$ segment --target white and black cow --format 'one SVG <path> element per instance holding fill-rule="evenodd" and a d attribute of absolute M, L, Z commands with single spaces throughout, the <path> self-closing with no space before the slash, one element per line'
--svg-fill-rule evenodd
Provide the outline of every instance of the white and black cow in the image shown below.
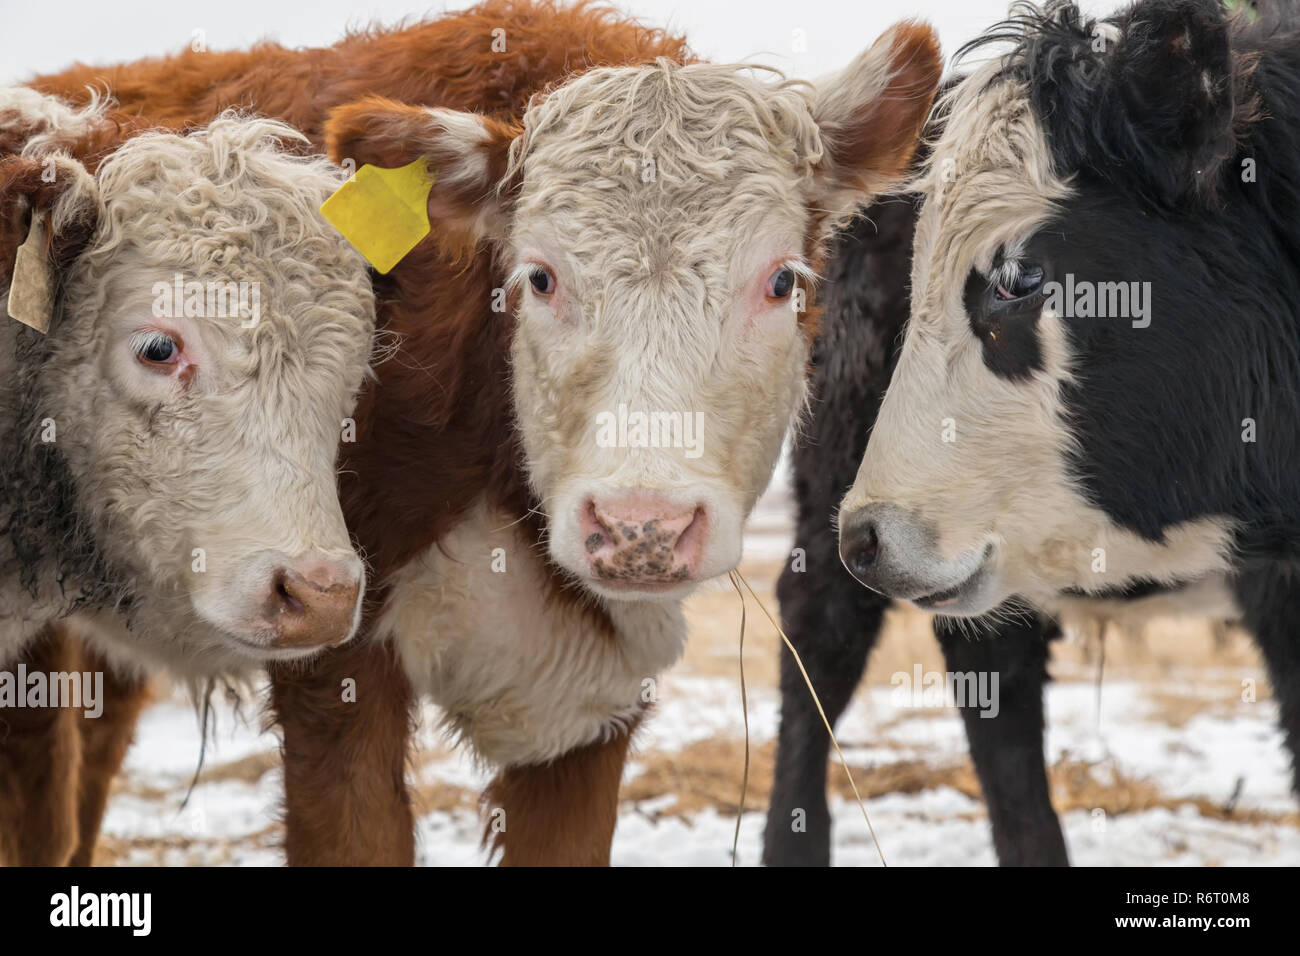
<path fill-rule="evenodd" d="M 1089 21 L 1071 4 L 1023 7 L 973 45 L 1013 44 L 954 87 L 942 101 L 915 237 L 910 321 L 879 418 L 868 395 L 856 420 L 836 426 L 859 445 L 872 432 L 861 467 L 840 509 L 841 555 L 852 574 L 876 591 L 942 614 L 937 629 L 951 670 L 1000 672 L 1000 714 L 994 721 L 964 715 L 1002 863 L 1064 863 L 1066 855 L 1042 768 L 1042 690 L 1050 624 L 1025 611 L 1031 606 L 1053 616 L 1151 604 L 1244 619 L 1266 657 L 1291 752 L 1300 747 L 1300 642 L 1293 630 L 1300 602 L 1293 580 L 1300 550 L 1300 157 L 1300 47 L 1293 5 L 1259 6 L 1232 17 L 1212 0 L 1143 0 L 1107 21 Z M 825 806 L 801 779 L 821 780 L 802 755 L 810 741 L 789 686 L 767 850 L 769 862 L 821 862 L 825 843 L 788 837 L 788 806 Z M 869 595 L 854 611 L 840 581 L 818 612 L 796 600 L 786 622 L 817 613 L 833 636 L 809 639 L 852 692 L 883 607 Z M 996 640 L 967 640 L 981 624 Z"/>
<path fill-rule="evenodd" d="M 812 362 L 812 413 L 793 447 L 794 482 L 798 511 L 795 544 L 805 559 L 801 567 L 788 563 L 777 584 L 783 628 L 796 646 L 830 720 L 837 722 L 863 677 L 869 655 L 880 638 L 891 598 L 862 587 L 846 570 L 839 556 L 834 514 L 854 479 L 894 366 L 909 307 L 907 273 L 919 200 L 910 196 L 881 200 L 839 238 L 826 272 L 825 308 Z M 991 719 L 977 706 L 961 707 L 977 775 L 989 810 L 998 856 L 1003 863 L 1065 863 L 1067 853 L 1060 825 L 1051 805 L 1042 751 L 1044 725 L 1043 694 L 1050 642 L 1061 630 L 1047 616 L 1023 614 L 997 625 L 996 640 L 973 641 L 944 618 L 935 618 L 935 630 L 949 673 L 999 673 L 999 708 Z M 830 744 L 817 709 L 791 656 L 782 654 L 780 682 L 782 705 L 775 774 L 764 843 L 764 862 L 770 865 L 827 865 L 830 861 L 830 819 L 825 783 Z"/>

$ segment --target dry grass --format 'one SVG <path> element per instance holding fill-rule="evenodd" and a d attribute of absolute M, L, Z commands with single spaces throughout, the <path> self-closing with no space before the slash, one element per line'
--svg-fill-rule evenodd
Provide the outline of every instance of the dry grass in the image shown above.
<path fill-rule="evenodd" d="M 1157 620 L 1135 634 L 1108 627 L 1104 634 L 1068 634 L 1052 648 L 1052 673 L 1056 680 L 1093 682 L 1097 676 L 1101 640 L 1106 641 L 1103 680 L 1167 681 L 1173 671 L 1194 677 L 1194 688 L 1181 692 L 1164 689 L 1150 693 L 1152 719 L 1180 729 L 1198 714 L 1225 714 L 1240 705 L 1241 679 L 1256 678 L 1256 696 L 1262 701 L 1271 695 L 1266 681 L 1257 679 L 1263 667 L 1247 633 L 1200 620 Z M 676 753 L 648 752 L 636 758 L 643 772 L 624 786 L 624 801 L 640 802 L 675 795 L 675 802 L 657 811 L 657 815 L 684 816 L 709 807 L 723 813 L 736 813 L 743 765 L 743 741 L 715 739 L 695 743 Z M 1156 782 L 1124 773 L 1110 763 L 1094 764 L 1066 757 L 1048 769 L 1053 800 L 1058 812 L 1103 810 L 1109 815 L 1191 806 L 1204 817 L 1250 823 L 1271 822 L 1300 826 L 1300 814 L 1240 810 L 1202 798 L 1169 798 Z M 738 594 L 728 585 L 700 592 L 686 602 L 691 638 L 681 672 L 735 678 L 741 612 Z M 909 606 L 893 608 L 886 616 L 884 632 L 870 659 L 864 684 L 888 686 L 893 673 L 911 671 L 918 663 L 925 671 L 942 671 L 945 665 L 926 614 Z M 971 764 L 937 765 L 920 760 L 905 760 L 874 767 L 851 767 L 863 798 L 949 787 L 979 801 L 982 797 Z M 746 625 L 746 673 L 750 687 L 776 685 L 781 640 L 762 612 L 749 602 Z M 770 741 L 753 748 L 747 807 L 763 810 L 769 797 L 776 743 Z M 773 615 L 778 610 L 774 590 L 780 565 L 749 563 L 742 570 Z M 833 759 L 827 773 L 830 791 L 847 799 L 853 796 L 839 763 Z M 948 716 L 947 710 L 906 714 L 907 718 Z M 886 734 L 871 742 L 888 746 Z"/>
<path fill-rule="evenodd" d="M 635 755 L 636 775 L 622 786 L 622 805 L 651 819 L 683 818 L 711 809 L 725 815 L 736 814 L 741 791 L 744 740 L 715 738 L 694 743 L 677 752 L 651 751 Z M 1102 810 L 1109 816 L 1163 809 L 1174 811 L 1190 807 L 1202 817 L 1236 823 L 1287 825 L 1300 828 L 1300 812 L 1277 813 L 1258 810 L 1243 810 L 1204 798 L 1172 798 L 1163 794 L 1156 782 L 1124 773 L 1108 762 L 1092 763 L 1066 757 L 1048 769 L 1053 804 L 1059 813 Z M 95 864 L 106 865 L 144 859 L 157 863 L 181 861 L 205 865 L 222 864 L 254 850 L 274 850 L 282 842 L 283 828 L 278 822 L 258 832 L 234 839 L 179 835 L 101 838 Z M 915 794 L 935 788 L 951 788 L 978 802 L 982 798 L 971 763 L 936 765 L 919 760 L 905 760 L 874 766 L 850 765 L 864 800 L 891 794 Z M 478 793 L 465 787 L 425 781 L 412 787 L 416 813 L 475 811 Z M 751 750 L 751 770 L 746 805 L 748 812 L 764 812 L 769 801 L 776 743 L 769 741 Z M 842 799 L 852 800 L 852 793 L 837 762 L 828 767 L 828 791 Z M 246 758 L 213 771 L 229 771 L 222 779 L 242 779 L 262 762 Z M 966 818 L 983 818 L 982 806 L 968 814 Z M 278 761 L 267 760 L 269 770 Z"/>
<path fill-rule="evenodd" d="M 686 817 L 708 808 L 729 815 L 737 811 L 742 781 L 744 741 L 737 739 L 713 739 L 699 742 L 675 753 L 651 752 L 636 757 L 643 771 L 623 786 L 623 803 L 657 801 L 672 796 L 676 801 L 653 811 L 653 817 Z M 1108 761 L 1095 763 L 1064 757 L 1048 769 L 1053 803 L 1058 812 L 1103 810 L 1108 816 L 1159 809 L 1175 810 L 1191 806 L 1203 817 L 1242 823 L 1277 823 L 1300 827 L 1300 812 L 1273 813 L 1259 810 L 1242 810 L 1204 798 L 1173 798 L 1163 795 L 1155 781 L 1125 774 Z M 849 765 L 864 800 L 891 794 L 912 794 L 947 786 L 977 801 L 983 799 L 970 761 L 949 765 L 936 765 L 919 760 L 904 760 L 875 766 Z M 770 741 L 751 749 L 751 773 L 745 807 L 752 812 L 767 809 L 776 745 Z M 829 792 L 847 800 L 854 798 L 839 763 L 832 761 L 827 778 Z"/>
<path fill-rule="evenodd" d="M 220 838 L 174 834 L 156 837 L 140 836 L 125 838 L 102 835 L 96 847 L 93 866 L 130 865 L 158 865 L 219 866 L 235 862 L 250 851 L 265 850 L 277 852 L 283 844 L 283 826 L 278 822 L 255 833 L 242 835 L 236 838 Z"/>
<path fill-rule="evenodd" d="M 436 781 L 419 781 L 411 787 L 413 808 L 417 816 L 437 811 L 448 812 L 465 809 L 470 810 L 477 808 L 479 793 L 472 789 Z"/>

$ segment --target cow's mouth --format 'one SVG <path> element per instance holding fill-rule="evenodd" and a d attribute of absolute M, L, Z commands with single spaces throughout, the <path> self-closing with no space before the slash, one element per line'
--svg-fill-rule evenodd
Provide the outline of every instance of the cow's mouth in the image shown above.
<path fill-rule="evenodd" d="M 256 641 L 223 628 L 220 632 L 227 642 L 238 653 L 259 662 L 300 660 L 314 656 L 324 650 L 324 646 L 303 648 L 287 647 L 277 647 L 270 644 Z"/>
<path fill-rule="evenodd" d="M 677 580 L 626 580 L 589 577 L 584 579 L 584 583 L 588 589 L 612 599 L 635 600 L 639 598 L 672 599 L 684 597 L 698 585 L 698 581 L 688 576 Z"/>
<path fill-rule="evenodd" d="M 272 628 L 257 628 L 242 632 L 225 625 L 207 621 L 208 625 L 228 650 L 253 663 L 285 662 L 307 660 L 327 649 L 328 645 L 298 647 L 278 645 L 276 631 Z"/>
<path fill-rule="evenodd" d="M 923 610 L 935 613 L 954 615 L 965 615 L 982 613 L 985 601 L 981 599 L 988 583 L 993 560 L 994 544 L 990 541 L 985 546 L 973 571 L 958 583 L 940 590 L 911 599 L 912 603 Z"/>

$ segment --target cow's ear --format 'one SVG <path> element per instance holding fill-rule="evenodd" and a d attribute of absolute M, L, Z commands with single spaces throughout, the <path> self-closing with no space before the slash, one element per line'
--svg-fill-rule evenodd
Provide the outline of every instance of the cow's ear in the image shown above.
<path fill-rule="evenodd" d="M 1250 120 L 1253 109 L 1247 87 L 1249 61 L 1242 63 L 1231 51 L 1228 18 L 1218 0 L 1177 0 L 1173 3 L 1141 5 L 1122 24 L 1118 43 L 1109 56 L 1093 123 L 1113 159 L 1101 174 L 1139 175 L 1147 192 L 1160 203 L 1175 204 L 1192 195 L 1213 196 L 1225 163 L 1234 157 L 1238 148 L 1238 126 Z"/>
<path fill-rule="evenodd" d="M 39 224 L 38 236 L 42 241 L 40 264 L 45 267 L 52 282 L 57 283 L 62 272 L 88 244 L 98 224 L 100 212 L 98 187 L 94 178 L 81 163 L 65 155 L 56 154 L 40 157 L 8 156 L 0 159 L 0 290 L 6 303 L 13 276 L 18 250 L 33 232 L 33 224 Z"/>
<path fill-rule="evenodd" d="M 817 172 L 818 204 L 838 219 L 877 193 L 892 186 L 907 174 L 942 75 L 943 64 L 938 39 L 931 27 L 913 20 L 895 24 L 843 71 L 818 82 L 813 100 L 813 113 L 825 150 Z"/>
<path fill-rule="evenodd" d="M 504 207 L 498 188 L 507 172 L 509 147 L 519 130 L 511 125 L 477 114 L 446 109 L 409 106 L 379 97 L 371 97 L 333 110 L 325 128 L 327 152 L 340 165 L 351 159 L 356 168 L 366 164 L 387 168 L 404 166 L 420 158 L 429 162 L 435 179 L 427 201 L 431 225 L 441 243 L 453 248 L 471 246 L 479 240 L 504 237 Z"/>

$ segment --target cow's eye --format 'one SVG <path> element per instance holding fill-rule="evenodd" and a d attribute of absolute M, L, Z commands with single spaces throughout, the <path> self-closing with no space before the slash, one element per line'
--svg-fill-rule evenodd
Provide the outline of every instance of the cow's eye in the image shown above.
<path fill-rule="evenodd" d="M 529 282 L 536 293 L 543 296 L 548 296 L 554 293 L 556 286 L 556 281 L 554 276 L 547 267 L 539 265 L 534 265 L 529 274 Z"/>
<path fill-rule="evenodd" d="M 181 350 L 176 340 L 167 334 L 156 330 L 144 330 L 134 334 L 131 339 L 131 348 L 137 359 L 143 364 L 150 366 L 169 365 L 178 361 Z"/>
<path fill-rule="evenodd" d="M 765 291 L 767 298 L 775 300 L 782 300 L 788 298 L 794 289 L 795 281 L 795 272 L 787 266 L 780 267 L 768 278 Z"/>
<path fill-rule="evenodd" d="M 1043 286 L 1044 274 L 1042 267 L 1031 263 L 1004 261 L 995 267 L 992 277 L 995 298 L 1002 301 L 1014 301 L 1035 294 Z"/>

